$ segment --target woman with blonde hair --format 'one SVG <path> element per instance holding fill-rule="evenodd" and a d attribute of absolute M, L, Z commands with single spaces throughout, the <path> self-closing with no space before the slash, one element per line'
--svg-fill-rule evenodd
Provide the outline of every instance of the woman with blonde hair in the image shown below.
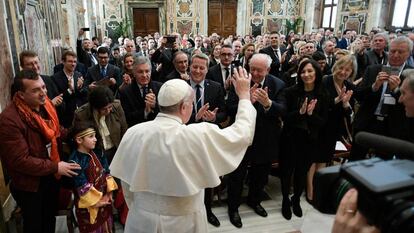
<path fill-rule="evenodd" d="M 251 58 L 255 52 L 255 45 L 253 43 L 249 43 L 245 45 L 244 45 L 242 49 L 242 58 L 240 59 L 240 63 L 243 67 L 244 68 L 248 71 L 249 71 L 249 62 Z"/>

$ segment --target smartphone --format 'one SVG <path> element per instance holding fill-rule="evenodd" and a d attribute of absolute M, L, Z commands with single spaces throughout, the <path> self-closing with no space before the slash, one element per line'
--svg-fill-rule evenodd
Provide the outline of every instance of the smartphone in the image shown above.
<path fill-rule="evenodd" d="M 381 72 L 385 72 L 386 73 L 389 75 L 391 74 L 391 66 L 382 66 Z"/>
<path fill-rule="evenodd" d="M 90 28 L 80 28 L 84 31 L 90 31 Z"/>

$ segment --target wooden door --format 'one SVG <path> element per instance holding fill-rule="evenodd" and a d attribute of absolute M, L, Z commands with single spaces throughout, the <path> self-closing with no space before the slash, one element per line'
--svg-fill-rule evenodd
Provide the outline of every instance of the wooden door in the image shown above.
<path fill-rule="evenodd" d="M 159 32 L 159 19 L 158 8 L 135 8 L 133 9 L 134 31 L 134 37 L 139 36 L 145 36 L 149 34 L 152 34 L 156 32 Z"/>
<path fill-rule="evenodd" d="M 236 34 L 237 16 L 237 0 L 208 0 L 208 34 L 217 33 L 221 36 L 225 36 L 226 37 L 231 34 L 234 35 Z"/>

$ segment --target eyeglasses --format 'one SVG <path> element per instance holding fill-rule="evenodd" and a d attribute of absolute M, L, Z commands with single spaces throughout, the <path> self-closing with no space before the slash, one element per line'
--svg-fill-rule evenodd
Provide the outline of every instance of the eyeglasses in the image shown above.
<path fill-rule="evenodd" d="M 224 57 L 233 57 L 233 54 L 231 53 L 221 53 L 220 55 Z"/>

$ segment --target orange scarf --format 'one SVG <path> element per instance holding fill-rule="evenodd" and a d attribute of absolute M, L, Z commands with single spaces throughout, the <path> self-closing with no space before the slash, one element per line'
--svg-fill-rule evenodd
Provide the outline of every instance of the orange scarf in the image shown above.
<path fill-rule="evenodd" d="M 59 122 L 55 108 L 53 104 L 47 96 L 46 101 L 44 107 L 50 120 L 46 120 L 42 118 L 39 114 L 35 113 L 16 93 L 13 98 L 13 101 L 22 120 L 26 123 L 32 128 L 37 130 L 42 133 L 45 138 L 51 142 L 51 146 L 50 157 L 51 161 L 58 163 L 60 162 L 60 158 L 58 150 L 57 138 L 60 136 L 60 132 L 59 127 L 60 127 Z M 55 173 L 56 178 L 60 178 L 59 174 Z"/>

